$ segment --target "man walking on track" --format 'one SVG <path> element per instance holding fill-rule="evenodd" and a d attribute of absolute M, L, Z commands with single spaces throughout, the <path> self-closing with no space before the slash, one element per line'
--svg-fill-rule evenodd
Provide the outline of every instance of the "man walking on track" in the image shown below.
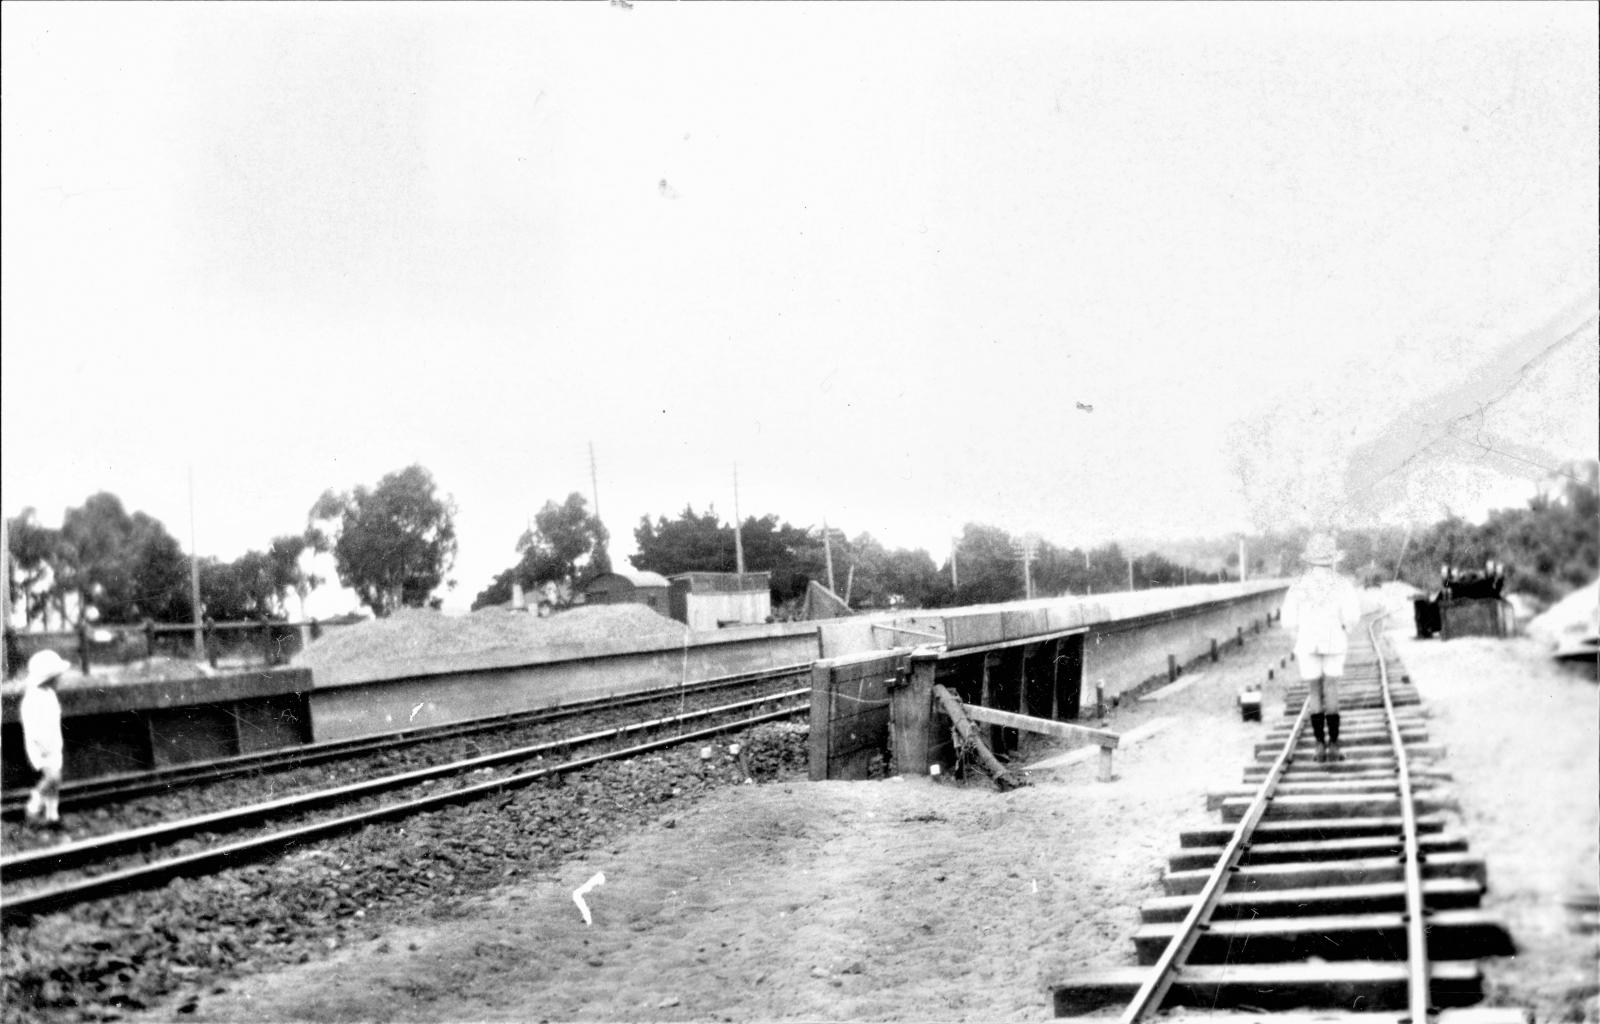
<path fill-rule="evenodd" d="M 1330 534 L 1315 534 L 1309 540 L 1302 557 L 1309 569 L 1287 592 L 1280 617 L 1285 628 L 1297 631 L 1294 653 L 1301 678 L 1308 686 L 1312 728 L 1316 739 L 1316 760 L 1320 763 L 1343 761 L 1339 745 L 1340 721 L 1337 681 L 1342 677 L 1348 647 L 1347 632 L 1359 624 L 1361 611 L 1359 594 L 1353 582 L 1332 568 L 1342 556 Z"/>
<path fill-rule="evenodd" d="M 26 808 L 26 820 L 37 827 L 60 828 L 59 801 L 64 759 L 61 706 L 56 690 L 60 678 L 70 667 L 54 650 L 38 651 L 30 658 L 19 710 L 27 758 L 42 776 L 30 793 Z"/>

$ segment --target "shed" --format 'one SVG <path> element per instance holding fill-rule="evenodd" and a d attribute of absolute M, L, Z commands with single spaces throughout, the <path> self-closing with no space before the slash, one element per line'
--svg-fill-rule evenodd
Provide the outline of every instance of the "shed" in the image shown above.
<path fill-rule="evenodd" d="M 670 615 L 694 630 L 712 630 L 726 625 L 767 622 L 771 615 L 770 572 L 743 573 L 691 572 L 670 576 Z"/>
<path fill-rule="evenodd" d="M 584 591 L 586 604 L 603 604 L 640 603 L 664 616 L 668 614 L 669 600 L 669 581 L 658 573 L 626 569 L 599 574 L 589 582 Z"/>

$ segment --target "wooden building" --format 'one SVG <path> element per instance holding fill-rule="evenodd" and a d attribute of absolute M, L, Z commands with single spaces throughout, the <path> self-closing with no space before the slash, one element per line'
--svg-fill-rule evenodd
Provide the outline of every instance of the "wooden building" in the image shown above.
<path fill-rule="evenodd" d="M 691 572 L 670 576 L 670 615 L 693 630 L 712 630 L 729 625 L 767 622 L 771 615 L 770 572 L 743 573 Z"/>
<path fill-rule="evenodd" d="M 620 568 L 612 572 L 600 574 L 590 581 L 584 591 L 585 601 L 589 604 L 641 603 L 665 617 L 669 612 L 669 581 L 658 573 Z"/>

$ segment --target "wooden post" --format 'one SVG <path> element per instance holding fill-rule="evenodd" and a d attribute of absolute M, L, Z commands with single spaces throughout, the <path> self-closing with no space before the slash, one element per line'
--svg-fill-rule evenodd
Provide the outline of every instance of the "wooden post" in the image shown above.
<path fill-rule="evenodd" d="M 932 711 L 932 692 L 937 662 L 931 658 L 913 659 L 908 684 L 894 689 L 891 694 L 892 749 L 893 771 L 898 774 L 913 776 L 926 775 L 929 763 L 929 736 Z"/>
<path fill-rule="evenodd" d="M 1104 718 L 1105 712 L 1104 689 L 1103 681 L 1096 683 L 1096 719 Z"/>
<path fill-rule="evenodd" d="M 1099 750 L 1097 781 L 1102 782 L 1113 782 L 1113 747 L 1102 745 Z"/>
<path fill-rule="evenodd" d="M 77 628 L 78 651 L 81 670 L 84 675 L 90 674 L 89 631 L 87 623 L 80 619 Z"/>
<path fill-rule="evenodd" d="M 1215 638 L 1210 639 L 1210 652 L 1211 662 L 1216 663 L 1219 659 L 1219 651 L 1218 644 Z"/>
<path fill-rule="evenodd" d="M 980 705 L 986 707 L 992 706 L 990 670 L 991 660 L 997 656 L 991 653 L 987 653 L 982 656 L 981 665 L 981 676 Z M 996 743 L 999 733 L 997 729 L 990 729 L 987 734 L 988 742 L 991 747 Z"/>
<path fill-rule="evenodd" d="M 810 722 L 808 759 L 808 778 L 812 781 L 822 781 L 827 779 L 831 728 L 832 704 L 831 668 L 819 661 L 813 663 L 811 673 Z"/>
<path fill-rule="evenodd" d="M 1028 698 L 1028 674 L 1027 667 L 1030 647 L 1025 645 L 1019 651 L 1019 659 L 1018 676 L 1019 684 L 1018 709 L 1019 713 L 1026 715 L 1030 713 Z"/>
<path fill-rule="evenodd" d="M 1167 656 L 1167 671 L 1169 683 L 1176 681 L 1178 675 L 1176 659 L 1175 655 L 1169 653 Z"/>
<path fill-rule="evenodd" d="M 1059 683 L 1059 667 L 1061 656 L 1061 648 L 1062 640 L 1059 638 L 1051 642 L 1050 648 L 1051 682 L 1051 709 L 1050 718 L 1060 720 Z"/>
<path fill-rule="evenodd" d="M 1237 629 L 1237 644 L 1242 649 L 1245 644 L 1243 627 L 1239 626 Z"/>
<path fill-rule="evenodd" d="M 203 619 L 202 628 L 202 638 L 204 657 L 213 669 L 217 667 L 217 657 L 215 649 L 215 621 L 208 616 Z"/>

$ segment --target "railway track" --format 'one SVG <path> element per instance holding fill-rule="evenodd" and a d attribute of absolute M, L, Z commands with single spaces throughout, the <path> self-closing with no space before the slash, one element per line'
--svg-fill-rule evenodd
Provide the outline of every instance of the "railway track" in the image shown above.
<path fill-rule="evenodd" d="M 579 718 L 690 699 L 700 703 L 718 693 L 767 687 L 777 689 L 802 685 L 809 676 L 809 663 L 719 677 L 686 686 L 666 687 L 640 693 L 571 703 L 555 707 L 398 732 L 388 735 L 305 744 L 301 746 L 161 767 L 149 770 L 66 782 L 61 791 L 61 810 L 72 813 L 243 777 L 254 778 L 332 763 L 368 758 L 499 733 L 511 733 Z M 21 821 L 28 793 L 8 790 L 0 799 L 0 818 L 10 822 Z"/>
<path fill-rule="evenodd" d="M 149 826 L 22 852 L 0 858 L 1 918 L 9 924 L 86 901 L 164 884 L 175 878 L 210 873 L 371 824 L 494 797 L 583 768 L 793 717 L 809 711 L 809 687 L 766 694 L 714 707 L 643 720 L 526 746 Z M 505 768 L 511 773 L 483 779 Z"/>
<path fill-rule="evenodd" d="M 1255 749 L 1240 788 L 1211 795 L 1210 808 L 1221 813 L 1222 825 L 1183 832 L 1163 879 L 1166 894 L 1143 904 L 1134 943 L 1140 966 L 1084 973 L 1053 987 L 1056 1016 L 1071 1016 L 1121 1006 L 1124 1024 L 1176 1007 L 1281 1013 L 1288 1011 L 1399 1011 L 1381 1019 L 1422 1023 L 1431 1014 L 1486 1024 L 1524 1020 L 1520 1009 L 1467 1010 L 1485 997 L 1477 958 L 1516 952 L 1502 923 L 1479 908 L 1487 871 L 1444 814 L 1452 808 L 1442 749 L 1430 743 L 1426 722 L 1408 677 L 1394 678 L 1373 621 L 1368 622 L 1363 648 L 1352 650 L 1340 695 L 1345 761 L 1319 764 L 1314 757 L 1303 683 L 1286 689 L 1284 718 Z"/>

